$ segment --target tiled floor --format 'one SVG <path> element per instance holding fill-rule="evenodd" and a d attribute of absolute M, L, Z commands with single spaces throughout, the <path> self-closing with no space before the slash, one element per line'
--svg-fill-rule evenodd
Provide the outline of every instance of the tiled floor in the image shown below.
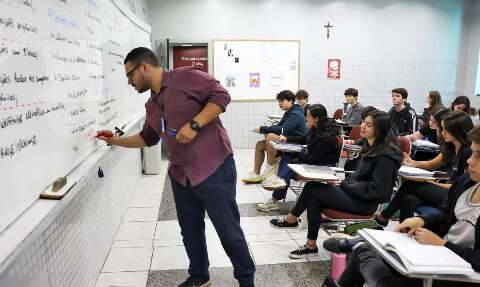
<path fill-rule="evenodd" d="M 167 162 L 163 162 L 160 174 L 155 176 L 145 176 L 141 181 L 134 196 L 97 282 L 96 287 L 113 286 L 137 286 L 141 287 L 176 286 L 187 276 L 188 260 L 181 237 L 169 181 L 166 177 Z M 253 150 L 237 150 L 235 156 L 238 174 L 237 199 L 241 216 L 241 225 L 245 234 L 249 249 L 257 267 L 256 286 L 319 286 L 328 270 L 330 254 L 322 249 L 316 257 L 300 260 L 293 260 L 288 257 L 288 252 L 305 243 L 306 237 L 306 230 L 297 229 L 291 230 L 274 229 L 269 223 L 270 219 L 287 214 L 296 199 L 296 195 L 289 191 L 285 205 L 280 211 L 266 214 L 256 210 L 256 204 L 268 199 L 272 193 L 262 189 L 260 185 L 246 185 L 241 182 L 241 178 L 247 175 L 253 166 Z M 213 286 L 238 286 L 232 275 L 232 266 L 222 247 L 211 222 L 206 218 L 206 233 Z M 319 247 L 327 236 L 322 230 L 319 235 Z"/>

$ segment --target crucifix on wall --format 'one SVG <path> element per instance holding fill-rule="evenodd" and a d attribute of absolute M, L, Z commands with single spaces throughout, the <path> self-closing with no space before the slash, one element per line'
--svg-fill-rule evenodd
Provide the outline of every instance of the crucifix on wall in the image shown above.
<path fill-rule="evenodd" d="M 326 26 L 325 24 L 324 26 L 327 30 L 327 39 L 329 38 L 330 34 L 330 29 L 334 27 L 329 23 L 331 22 L 328 22 Z"/>

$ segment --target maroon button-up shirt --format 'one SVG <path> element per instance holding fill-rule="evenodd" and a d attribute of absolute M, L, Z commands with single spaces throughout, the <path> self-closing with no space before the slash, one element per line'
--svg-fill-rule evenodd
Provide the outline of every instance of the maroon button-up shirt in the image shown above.
<path fill-rule="evenodd" d="M 230 101 L 230 94 L 220 85 L 218 81 L 208 74 L 196 68 L 188 67 L 163 72 L 160 92 L 156 94 L 152 91 L 151 98 L 145 103 L 146 113 L 146 119 L 140 135 L 148 146 L 156 145 L 161 137 L 166 142 L 170 157 L 169 173 L 175 180 L 185 186 L 188 178 L 192 186 L 197 185 L 213 174 L 216 170 L 233 151 L 228 135 L 219 118 L 217 118 L 202 128 L 192 142 L 185 144 L 177 143 L 174 136 L 168 134 L 170 130 L 178 130 L 191 120 L 210 102 L 220 106 L 225 110 Z M 166 129 L 162 132 L 162 117 Z"/>

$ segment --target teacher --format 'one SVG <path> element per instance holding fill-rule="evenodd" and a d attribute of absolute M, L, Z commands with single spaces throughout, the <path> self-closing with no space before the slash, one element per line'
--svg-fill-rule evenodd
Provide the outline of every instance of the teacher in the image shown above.
<path fill-rule="evenodd" d="M 204 217 L 206 211 L 234 268 L 234 276 L 242 287 L 253 286 L 255 269 L 240 223 L 240 217 L 236 200 L 236 184 L 237 176 L 231 143 L 219 117 L 225 110 L 230 101 L 230 95 L 212 76 L 196 68 L 186 67 L 167 71 L 163 69 L 154 53 L 149 48 L 139 47 L 129 52 L 124 61 L 124 65 L 128 83 L 140 93 L 151 90 L 151 96 L 145 105 L 146 117 L 143 129 L 140 133 L 126 137 L 99 137 L 110 144 L 130 148 L 137 148 L 156 145 L 161 138 L 165 141 L 170 155 L 169 176 L 171 181 L 178 219 L 185 248 L 190 262 L 188 272 L 190 276 L 178 286 L 210 286 L 209 265 L 206 242 Z"/>

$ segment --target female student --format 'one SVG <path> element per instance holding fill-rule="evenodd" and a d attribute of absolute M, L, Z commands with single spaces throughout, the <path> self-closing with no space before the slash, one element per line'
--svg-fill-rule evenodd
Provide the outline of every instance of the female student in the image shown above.
<path fill-rule="evenodd" d="M 459 96 L 455 98 L 455 99 L 452 103 L 450 109 L 452 111 L 462 111 L 468 114 L 469 114 L 470 110 L 470 101 L 468 97 L 464 96 Z"/>
<path fill-rule="evenodd" d="M 428 125 L 424 125 L 420 130 L 410 135 L 405 136 L 412 142 L 416 140 L 425 138 L 429 141 L 433 143 L 438 143 L 437 136 L 437 128 L 440 124 L 441 120 L 437 122 L 435 119 L 435 114 L 439 113 L 436 115 L 440 118 L 447 114 L 449 112 L 447 109 L 443 108 L 443 109 L 432 110 L 432 111 L 428 117 Z"/>
<path fill-rule="evenodd" d="M 448 114 L 441 122 L 443 143 L 441 145 L 441 151 L 439 155 L 433 159 L 428 161 L 414 161 L 408 155 L 404 154 L 404 164 L 410 166 L 433 171 L 446 166 L 448 177 L 448 183 L 442 183 L 432 180 L 406 180 L 395 195 L 387 208 L 380 213 L 376 215 L 375 219 L 380 224 L 386 226 L 390 217 L 400 208 L 400 223 L 406 218 L 412 217 L 416 208 L 420 205 L 427 205 L 435 207 L 439 206 L 445 198 L 451 185 L 459 176 L 463 174 L 467 164 L 466 163 L 471 154 L 470 145 L 467 136 L 468 132 L 473 129 L 473 124 L 470 118 L 466 113 L 460 111 L 456 111 Z"/>
<path fill-rule="evenodd" d="M 441 212 L 434 216 L 429 215 L 425 216 L 409 218 L 396 227 L 397 232 L 406 232 L 421 244 L 446 247 L 470 263 L 474 271 L 480 272 L 480 141 L 480 128 L 475 128 L 468 134 L 471 141 L 472 156 L 468 159 L 468 173 L 461 176 L 450 189 L 448 196 L 439 208 Z M 391 271 L 390 266 L 367 244 L 358 237 L 344 240 L 334 239 L 329 239 L 324 242 L 324 248 L 333 252 L 352 252 L 351 260 L 337 283 L 329 277 L 325 279 L 323 287 L 364 286 L 364 282 L 369 286 L 388 287 L 392 286 L 407 287 L 418 287 L 423 286 L 422 279 L 408 278 Z M 446 281 L 433 281 L 433 287 L 448 286 L 464 287 L 469 286 L 478 286 L 478 284 Z"/>
<path fill-rule="evenodd" d="M 422 115 L 422 119 L 424 123 L 423 126 L 425 126 L 430 116 L 434 110 L 443 109 L 445 108 L 442 102 L 440 93 L 437 91 L 431 91 L 428 93 L 427 100 L 427 106 L 424 110 Z"/>
<path fill-rule="evenodd" d="M 367 116 L 361 126 L 361 136 L 366 139 L 366 143 L 361 152 L 361 159 L 354 174 L 341 182 L 332 182 L 328 184 L 316 182 L 308 182 L 305 186 L 292 211 L 283 220 L 272 219 L 271 224 L 277 227 L 294 227 L 298 225 L 297 219 L 306 209 L 308 218 L 308 232 L 306 244 L 297 250 L 291 251 L 289 257 L 295 259 L 312 256 L 318 253 L 316 242 L 321 221 L 320 211 L 324 208 L 331 208 L 356 214 L 373 214 L 380 204 L 389 200 L 402 158 L 401 152 L 391 135 L 391 122 L 387 113 L 380 111 L 374 111 Z"/>
<path fill-rule="evenodd" d="M 317 165 L 332 166 L 336 164 L 339 158 L 340 149 L 338 145 L 336 136 L 338 132 L 337 128 L 333 124 L 328 118 L 327 110 L 322 104 L 315 104 L 307 107 L 307 120 L 308 134 L 304 136 L 284 136 L 280 137 L 280 141 L 285 142 L 289 142 L 303 144 L 307 144 L 307 149 L 300 154 L 299 162 L 307 164 Z M 279 209 L 279 201 L 285 199 L 290 181 L 295 174 L 290 170 L 287 165 L 292 162 L 294 158 L 291 154 L 284 154 L 279 164 L 278 174 L 262 184 L 264 188 L 274 190 L 272 198 L 258 205 L 259 210 L 267 212 Z"/>

